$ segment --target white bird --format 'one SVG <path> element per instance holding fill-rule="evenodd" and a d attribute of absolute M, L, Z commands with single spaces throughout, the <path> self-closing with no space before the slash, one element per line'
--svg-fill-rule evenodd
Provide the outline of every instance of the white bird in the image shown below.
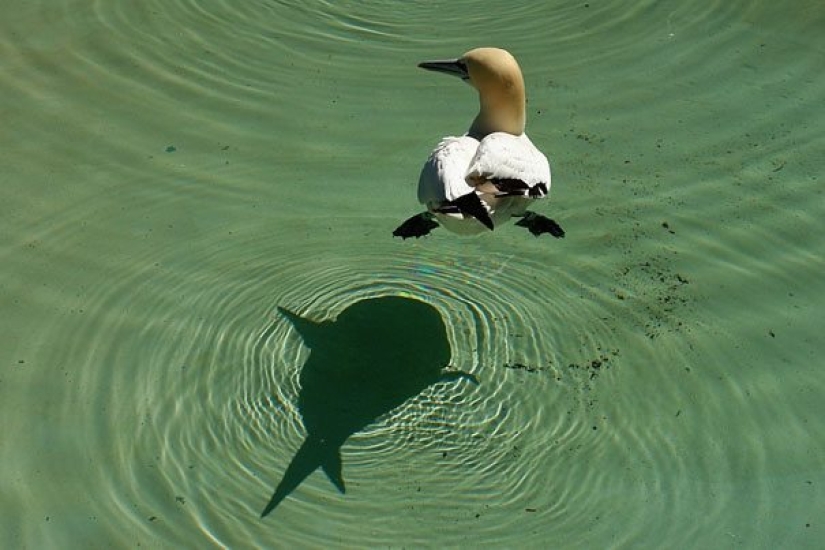
<path fill-rule="evenodd" d="M 551 174 L 548 160 L 533 144 L 525 133 L 525 85 L 519 65 L 510 53 L 502 49 L 485 47 L 471 50 L 458 59 L 421 62 L 419 67 L 460 77 L 479 92 L 480 109 L 466 134 L 459 137 L 445 137 L 431 153 L 420 174 L 417 199 L 428 209 L 407 220 L 393 232 L 394 236 L 419 238 L 440 224 L 458 234 L 473 234 L 492 229 L 513 217 L 523 218 L 516 224 L 528 228 L 535 236 L 548 232 L 556 237 L 564 237 L 564 231 L 556 222 L 526 210 L 531 201 L 545 197 L 551 187 Z"/>

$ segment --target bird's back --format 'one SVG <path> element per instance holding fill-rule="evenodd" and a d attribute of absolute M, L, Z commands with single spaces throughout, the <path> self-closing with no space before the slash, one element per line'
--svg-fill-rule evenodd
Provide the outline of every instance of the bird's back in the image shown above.
<path fill-rule="evenodd" d="M 536 148 L 525 133 L 518 136 L 502 132 L 496 132 L 487 136 L 480 142 L 474 155 L 466 170 L 465 177 L 470 180 L 479 182 L 493 180 L 518 180 L 531 187 L 543 182 L 549 192 L 551 180 L 550 164 L 544 154 Z"/>

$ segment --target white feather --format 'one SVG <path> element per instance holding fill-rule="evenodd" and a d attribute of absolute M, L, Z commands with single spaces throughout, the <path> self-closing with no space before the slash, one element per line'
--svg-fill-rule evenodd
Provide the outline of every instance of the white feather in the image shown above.
<path fill-rule="evenodd" d="M 551 175 L 549 163 L 546 157 L 535 147 L 526 134 L 522 134 L 517 136 L 502 132 L 497 132 L 488 135 L 480 142 L 465 175 L 468 181 L 496 179 L 518 179 L 523 181 L 531 187 L 539 183 L 544 183 L 549 191 L 551 180 Z"/>
<path fill-rule="evenodd" d="M 423 167 L 419 178 L 418 197 L 419 202 L 430 207 L 435 207 L 446 201 L 451 201 L 472 191 L 473 187 L 468 184 L 466 179 L 467 169 L 478 149 L 479 141 L 466 135 L 459 137 L 444 137 L 430 155 Z"/>
<path fill-rule="evenodd" d="M 522 180 L 531 187 L 539 183 L 545 183 L 549 191 L 551 177 L 549 164 L 545 156 L 536 148 L 525 134 L 517 136 L 501 132 L 489 134 L 480 141 L 467 135 L 459 137 L 446 137 L 435 148 L 424 165 L 419 178 L 418 200 L 438 217 L 440 223 L 450 230 L 462 234 L 472 234 L 486 231 L 485 227 L 477 220 L 457 212 L 451 213 L 440 212 L 439 208 L 446 203 L 471 192 L 477 192 L 496 226 L 506 222 L 513 216 L 523 214 L 531 198 L 519 196 L 497 197 L 483 184 L 489 179 L 515 179 Z"/>

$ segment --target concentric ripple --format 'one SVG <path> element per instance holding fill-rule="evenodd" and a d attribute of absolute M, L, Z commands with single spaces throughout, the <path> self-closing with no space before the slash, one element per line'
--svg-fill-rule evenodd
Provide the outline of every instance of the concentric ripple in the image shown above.
<path fill-rule="evenodd" d="M 583 399 L 571 400 L 564 392 L 586 392 L 582 373 L 569 374 L 568 362 L 580 362 L 616 346 L 597 296 L 582 301 L 564 268 L 546 267 L 555 254 L 551 249 L 533 263 L 518 254 L 488 249 L 490 242 L 453 243 L 449 240 L 421 245 L 389 241 L 377 247 L 371 238 L 352 243 L 345 249 L 330 245 L 329 238 L 307 240 L 296 247 L 240 231 L 244 236 L 189 242 L 190 253 L 183 259 L 165 245 L 146 247 L 125 266 L 86 256 L 79 261 L 111 273 L 109 281 L 84 295 L 82 320 L 63 344 L 72 363 L 100 365 L 77 373 L 76 390 L 90 401 L 83 419 L 76 418 L 76 397 L 65 400 L 65 417 L 93 426 L 78 443 L 92 456 L 110 456 L 117 466 L 100 471 L 117 509 L 141 526 L 171 507 L 178 514 L 194 513 L 203 530 L 220 540 L 230 536 L 221 520 L 241 508 L 251 521 L 306 435 L 297 406 L 300 372 L 310 352 L 275 307 L 281 306 L 318 321 L 334 319 L 344 309 L 363 300 L 383 296 L 404 296 L 431 303 L 443 318 L 452 352 L 450 366 L 475 375 L 481 383 L 445 382 L 435 384 L 352 437 L 343 448 L 345 477 L 354 488 L 344 497 L 338 497 L 331 486 L 310 477 L 277 514 L 328 514 L 325 502 L 337 497 L 343 506 L 332 514 L 347 518 L 346 507 L 359 508 L 368 495 L 371 505 L 384 509 L 400 506 L 398 494 L 381 489 L 392 485 L 422 503 L 447 498 L 454 491 L 482 496 L 497 491 L 500 505 L 516 505 L 549 472 L 524 468 L 545 455 L 535 436 L 560 448 L 574 446 L 590 429 Z M 470 497 L 457 506 L 469 515 L 483 509 L 484 503 Z M 579 342 L 565 342 L 572 333 L 583 335 Z M 548 401 L 531 399 L 533 393 L 545 394 Z M 100 515 L 111 505 L 101 500 Z M 535 251 L 548 244 L 535 242 Z M 127 438 L 123 426 L 132 426 Z"/>

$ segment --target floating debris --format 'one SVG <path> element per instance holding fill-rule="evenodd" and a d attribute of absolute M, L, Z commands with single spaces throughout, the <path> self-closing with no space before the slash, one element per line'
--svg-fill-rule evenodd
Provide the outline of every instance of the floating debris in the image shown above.
<path fill-rule="evenodd" d="M 532 373 L 539 372 L 547 370 L 549 366 L 546 367 L 526 365 L 526 364 L 517 362 L 513 363 L 505 363 L 502 367 L 513 370 L 523 370 Z"/>

